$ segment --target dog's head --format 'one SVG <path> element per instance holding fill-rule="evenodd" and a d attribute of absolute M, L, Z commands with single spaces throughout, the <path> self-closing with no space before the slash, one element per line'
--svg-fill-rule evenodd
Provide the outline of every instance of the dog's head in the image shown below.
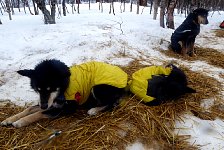
<path fill-rule="evenodd" d="M 148 88 L 147 95 L 149 95 L 156 98 L 157 101 L 164 102 L 170 100 L 174 100 L 187 93 L 193 93 L 197 92 L 193 89 L 187 86 L 187 79 L 185 74 L 182 70 L 171 64 L 171 65 L 168 66 L 172 68 L 172 69 L 171 73 L 167 76 L 163 75 L 153 76 L 153 78 L 152 79 L 148 81 Z"/>
<path fill-rule="evenodd" d="M 16 71 L 21 75 L 30 78 L 31 83 L 31 87 L 40 95 L 40 105 L 42 109 L 46 109 L 52 106 L 53 103 L 55 99 L 59 94 L 63 94 L 67 87 L 68 87 L 70 74 L 69 68 L 62 62 L 58 60 L 53 59 L 51 60 L 45 60 L 40 63 L 33 69 L 27 70 L 28 69 Z"/>
<path fill-rule="evenodd" d="M 199 9 L 195 9 L 193 12 L 194 15 L 197 16 L 196 19 L 197 23 L 200 24 L 208 24 L 209 23 L 207 18 L 208 16 L 208 10 L 207 10 L 203 8 L 197 8 Z"/>

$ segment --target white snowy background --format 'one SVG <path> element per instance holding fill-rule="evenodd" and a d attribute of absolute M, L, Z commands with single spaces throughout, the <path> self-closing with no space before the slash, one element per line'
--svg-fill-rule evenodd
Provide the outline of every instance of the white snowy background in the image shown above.
<path fill-rule="evenodd" d="M 10 22 L 6 13 L 0 17 L 3 23 L 0 27 L 0 102 L 10 101 L 14 103 L 22 106 L 28 103 L 36 103 L 39 96 L 30 89 L 29 79 L 19 75 L 15 72 L 20 69 L 34 68 L 36 64 L 45 59 L 51 59 L 55 58 L 65 62 L 68 66 L 92 60 L 103 61 L 113 64 L 126 65 L 134 58 L 144 57 L 147 56 L 148 60 L 152 59 L 152 64 L 157 65 L 163 64 L 161 60 L 165 60 L 169 61 L 174 60 L 194 71 L 201 71 L 206 70 L 206 75 L 213 77 L 224 84 L 224 80 L 219 75 L 224 73 L 224 69 L 215 67 L 210 65 L 205 62 L 199 61 L 190 62 L 167 57 L 159 52 L 157 48 L 167 49 L 173 29 L 161 28 L 159 25 L 159 20 L 153 20 L 149 12 L 149 8 L 145 7 L 141 15 L 143 7 L 140 7 L 140 14 L 136 15 L 136 5 L 133 5 L 133 12 L 130 12 L 130 6 L 126 3 L 126 11 L 121 13 L 119 3 L 115 3 L 115 15 L 109 13 L 109 4 L 103 4 L 103 14 L 98 8 L 98 4 L 91 4 L 91 10 L 88 9 L 88 4 L 80 4 L 80 14 L 72 14 L 70 5 L 67 6 L 70 13 L 65 17 L 56 18 L 56 24 L 52 25 L 44 25 L 42 15 L 32 16 L 28 13 L 20 12 L 16 11 Z M 219 150 L 224 149 L 224 122 L 218 118 L 214 121 L 202 120 L 189 114 L 184 114 L 182 122 L 176 122 L 177 129 L 175 132 L 182 135 L 191 135 L 189 142 L 193 144 L 202 145 L 201 150 Z M 201 25 L 201 32 L 196 39 L 196 45 L 202 47 L 214 48 L 224 53 L 224 40 L 215 36 L 213 30 L 219 28 L 219 24 L 223 21 L 224 12 L 210 12 L 208 25 Z M 144 146 L 136 140 L 136 142 L 126 148 L 129 150 L 145 150 Z M 179 26 L 185 18 L 184 14 L 175 14 L 175 27 Z M 125 53 L 126 57 L 122 58 L 116 58 L 113 54 Z M 204 101 L 207 107 L 212 106 L 212 100 L 210 99 Z M 223 89 L 221 89 L 223 95 Z"/>

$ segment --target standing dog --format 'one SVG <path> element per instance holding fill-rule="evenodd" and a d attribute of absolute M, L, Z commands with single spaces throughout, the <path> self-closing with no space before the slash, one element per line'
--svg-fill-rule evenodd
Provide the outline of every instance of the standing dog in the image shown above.
<path fill-rule="evenodd" d="M 194 45 L 196 36 L 200 33 L 200 24 L 208 24 L 208 18 L 207 20 L 208 14 L 208 10 L 202 8 L 198 8 L 188 15 L 186 19 L 184 21 L 174 32 L 171 37 L 171 49 L 175 52 L 180 53 L 185 56 L 187 54 L 191 56 L 195 56 L 196 55 L 194 51 Z"/>
<path fill-rule="evenodd" d="M 56 117 L 60 115 L 69 114 L 74 112 L 78 106 L 81 106 L 89 104 L 92 108 L 88 111 L 88 114 L 93 115 L 97 114 L 100 111 L 104 111 L 113 108 L 118 101 L 122 96 L 124 92 L 124 89 L 127 85 L 127 74 L 119 68 L 119 67 L 100 62 L 90 62 L 79 65 L 75 65 L 69 68 L 61 61 L 52 59 L 54 60 L 46 60 L 37 65 L 34 69 L 28 70 L 19 70 L 18 73 L 23 76 L 30 78 L 31 84 L 31 88 L 35 90 L 40 96 L 40 101 L 39 105 L 29 107 L 22 112 L 3 121 L 0 125 L 9 125 L 11 124 L 15 127 L 22 127 L 39 120 L 45 118 Z"/>
<path fill-rule="evenodd" d="M 133 80 L 129 81 L 129 85 L 130 91 L 146 104 L 151 106 L 158 105 L 165 102 L 170 100 L 174 100 L 178 98 L 186 93 L 193 93 L 197 92 L 193 89 L 187 86 L 187 78 L 183 71 L 175 66 L 171 64 L 165 67 L 159 66 L 152 66 L 141 69 L 132 74 L 132 79 Z"/>

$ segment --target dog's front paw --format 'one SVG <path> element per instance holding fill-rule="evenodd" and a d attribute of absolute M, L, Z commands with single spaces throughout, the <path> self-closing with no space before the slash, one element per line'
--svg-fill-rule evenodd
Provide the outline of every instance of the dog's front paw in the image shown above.
<path fill-rule="evenodd" d="M 90 116 L 97 115 L 99 111 L 98 110 L 97 108 L 90 108 L 92 109 L 88 110 L 88 112 L 87 112 Z"/>
<path fill-rule="evenodd" d="M 5 120 L 1 122 L 1 126 L 5 126 L 10 125 L 14 122 L 12 119 L 8 118 L 9 119 L 5 119 Z"/>
<path fill-rule="evenodd" d="M 6 119 L 7 120 L 5 120 L 1 122 L 1 126 L 6 126 L 12 124 L 12 122 Z"/>
<path fill-rule="evenodd" d="M 30 123 L 28 123 L 22 119 L 21 119 L 17 121 L 12 123 L 13 126 L 17 128 L 18 128 L 28 125 Z"/>

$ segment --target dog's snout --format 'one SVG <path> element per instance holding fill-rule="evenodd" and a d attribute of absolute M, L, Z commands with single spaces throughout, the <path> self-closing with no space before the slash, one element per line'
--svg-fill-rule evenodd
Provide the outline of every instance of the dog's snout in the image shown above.
<path fill-rule="evenodd" d="M 207 19 L 205 23 L 206 24 L 208 24 L 209 23 Z"/>
<path fill-rule="evenodd" d="M 48 104 L 41 104 L 41 109 L 47 109 L 48 108 Z"/>

